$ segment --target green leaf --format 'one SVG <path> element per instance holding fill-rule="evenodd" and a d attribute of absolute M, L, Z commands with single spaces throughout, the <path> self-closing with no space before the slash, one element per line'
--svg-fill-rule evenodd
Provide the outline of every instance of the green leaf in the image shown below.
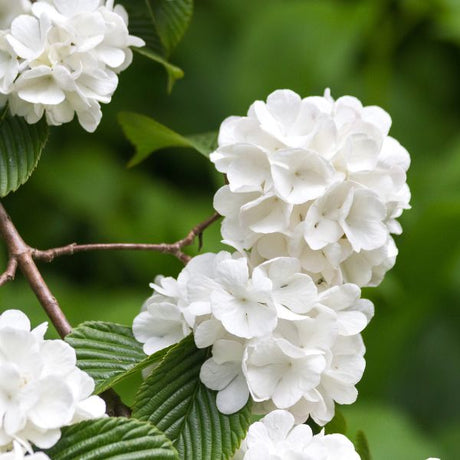
<path fill-rule="evenodd" d="M 75 350 L 77 355 L 77 366 L 82 370 L 88 373 L 96 382 L 95 393 L 99 393 L 111 387 L 133 373 L 158 362 L 167 352 L 167 348 L 147 357 L 143 351 L 142 346 L 134 337 L 130 327 L 113 323 L 92 321 L 83 323 L 73 330 L 65 339 Z"/>
<path fill-rule="evenodd" d="M 367 438 L 364 433 L 363 431 L 358 431 L 356 434 L 355 443 L 355 447 L 357 452 L 360 456 L 362 460 L 372 460 L 368 443 Z"/>
<path fill-rule="evenodd" d="M 146 57 L 164 66 L 168 76 L 167 89 L 168 93 L 171 93 L 174 85 L 177 80 L 183 78 L 184 74 L 183 70 L 167 61 L 167 60 L 157 53 L 149 48 L 144 47 L 142 48 L 133 48 L 137 53 Z"/>
<path fill-rule="evenodd" d="M 0 197 L 3 197 L 14 191 L 20 186 L 26 182 L 38 164 L 39 159 L 48 137 L 48 127 L 44 119 L 37 123 L 30 125 L 21 117 L 8 117 L 3 118 L 0 122 Z"/>
<path fill-rule="evenodd" d="M 189 136 L 183 136 L 173 131 L 155 120 L 151 118 L 140 114 L 127 112 L 123 112 L 119 114 L 119 121 L 126 136 L 136 148 L 136 153 L 127 165 L 133 166 L 141 162 L 152 153 L 158 150 L 169 147 L 181 147 L 192 148 L 208 158 L 210 153 L 215 149 L 217 136 L 215 132 Z"/>
<path fill-rule="evenodd" d="M 347 431 L 347 423 L 345 418 L 342 412 L 336 408 L 335 411 L 335 415 L 334 417 L 325 427 L 326 434 L 338 433 L 346 435 Z"/>
<path fill-rule="evenodd" d="M 181 459 L 219 460 L 231 458 L 245 436 L 250 423 L 250 408 L 248 404 L 237 413 L 230 415 L 221 414 L 216 408 L 216 394 L 201 383 L 199 376 L 201 366 L 208 357 L 208 351 L 196 348 L 192 336 L 189 336 L 169 351 L 163 361 L 146 380 L 140 388 L 134 404 L 133 417 L 153 423 L 173 441 Z"/>
<path fill-rule="evenodd" d="M 119 418 L 103 418 L 80 423 L 62 428 L 62 435 L 57 444 L 45 452 L 52 460 L 105 460 L 114 459 L 135 460 L 156 459 L 161 460 L 178 459 L 178 455 L 170 440 L 152 424 L 131 419 Z"/>
<path fill-rule="evenodd" d="M 146 43 L 145 48 L 134 48 L 135 51 L 164 66 L 168 76 L 167 88 L 170 93 L 174 84 L 177 80 L 183 77 L 183 71 L 169 62 L 169 57 L 182 38 L 190 22 L 193 12 L 193 0 L 122 0 L 121 2 L 128 12 L 129 18 L 129 29 L 131 34 L 141 37 Z"/>
<path fill-rule="evenodd" d="M 188 27 L 193 13 L 193 0 L 159 0 L 153 1 L 149 1 L 156 26 L 157 32 L 160 38 L 168 56 L 180 42 Z"/>

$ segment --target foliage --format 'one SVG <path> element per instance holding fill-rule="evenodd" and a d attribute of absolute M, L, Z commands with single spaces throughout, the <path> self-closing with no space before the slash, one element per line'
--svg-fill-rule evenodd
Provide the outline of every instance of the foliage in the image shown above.
<path fill-rule="evenodd" d="M 214 132 L 195 135 L 185 137 L 175 132 L 151 118 L 139 114 L 122 112 L 119 116 L 119 120 L 126 137 L 136 146 L 136 153 L 127 165 L 133 166 L 141 162 L 154 152 L 161 149 L 171 147 L 186 147 L 194 149 L 206 157 L 214 150 L 217 138 L 217 134 Z"/>

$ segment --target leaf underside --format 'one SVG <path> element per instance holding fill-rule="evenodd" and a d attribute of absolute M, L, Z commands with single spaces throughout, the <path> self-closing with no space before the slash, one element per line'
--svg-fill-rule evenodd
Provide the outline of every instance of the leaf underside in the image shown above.
<path fill-rule="evenodd" d="M 155 152 L 164 148 L 175 147 L 190 148 L 195 150 L 207 158 L 209 158 L 209 154 L 216 148 L 217 140 L 217 132 L 210 132 L 188 136 L 184 136 L 177 133 L 153 119 L 144 115 L 128 112 L 123 112 L 119 114 L 119 121 L 126 136 L 137 150 L 127 166 L 133 166 L 138 164 Z"/>

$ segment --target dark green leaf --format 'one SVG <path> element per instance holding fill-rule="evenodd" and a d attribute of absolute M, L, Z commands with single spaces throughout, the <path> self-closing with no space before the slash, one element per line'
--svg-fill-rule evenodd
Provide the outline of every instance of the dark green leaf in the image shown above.
<path fill-rule="evenodd" d="M 358 431 L 356 435 L 355 444 L 356 451 L 357 451 L 361 458 L 361 460 L 372 460 L 368 443 L 367 438 L 364 433 L 363 431 Z"/>
<path fill-rule="evenodd" d="M 249 404 L 237 413 L 230 415 L 223 415 L 217 410 L 214 391 L 210 390 L 201 383 L 199 376 L 201 366 L 208 357 L 207 350 L 197 349 L 194 344 L 193 337 L 189 336 L 169 351 L 163 361 L 146 380 L 139 390 L 133 409 L 133 417 L 153 423 L 173 441 L 181 459 L 219 460 L 231 458 L 245 436 L 250 423 L 250 409 Z"/>
<path fill-rule="evenodd" d="M 119 113 L 119 121 L 126 136 L 133 144 L 136 148 L 136 153 L 130 161 L 128 165 L 133 166 L 141 162 L 152 153 L 158 150 L 168 147 L 182 147 L 191 148 L 197 151 L 206 157 L 213 151 L 216 145 L 217 134 L 213 132 L 203 134 L 188 136 L 183 136 L 175 132 L 151 118 L 140 114 L 125 112 Z"/>
<path fill-rule="evenodd" d="M 62 435 L 57 444 L 45 452 L 53 460 L 143 460 L 148 459 L 169 460 L 178 459 L 178 455 L 170 440 L 152 424 L 131 419 L 119 418 L 104 418 L 79 423 L 62 429 Z"/>
<path fill-rule="evenodd" d="M 157 32 L 161 39 L 163 45 L 166 51 L 166 55 L 170 55 L 171 53 L 181 40 L 189 25 L 193 12 L 193 0 L 160 0 L 150 1 L 151 9 L 155 21 Z"/>
<path fill-rule="evenodd" d="M 334 417 L 325 427 L 326 434 L 338 433 L 346 435 L 347 431 L 347 424 L 344 416 L 342 412 L 336 408 L 335 411 L 335 415 Z"/>
<path fill-rule="evenodd" d="M 169 56 L 182 38 L 190 22 L 193 12 L 193 0 L 122 0 L 121 2 L 128 12 L 129 18 L 129 29 L 131 34 L 141 37 L 146 43 L 145 48 L 133 48 L 139 53 L 164 66 L 168 76 L 167 92 L 170 92 L 176 80 L 183 77 L 183 71 L 169 62 Z"/>
<path fill-rule="evenodd" d="M 18 187 L 26 182 L 38 164 L 39 159 L 48 137 L 48 127 L 44 119 L 35 124 L 28 124 L 22 117 L 11 117 L 7 116 L 0 121 L 0 197 L 3 197 L 16 190 Z"/>
<path fill-rule="evenodd" d="M 146 47 L 154 52 L 159 54 L 162 56 L 166 56 L 166 51 L 158 33 L 150 2 L 149 0 L 120 0 L 120 2 L 125 8 L 129 17 L 129 28 L 130 34 L 141 37 L 146 43 Z"/>
<path fill-rule="evenodd" d="M 134 337 L 130 327 L 108 322 L 94 322 L 84 322 L 76 328 L 66 337 L 66 341 L 76 350 L 78 367 L 89 374 L 96 382 L 95 392 L 100 393 L 133 373 L 161 360 L 168 349 L 161 350 L 147 358 L 143 351 L 142 346 Z"/>

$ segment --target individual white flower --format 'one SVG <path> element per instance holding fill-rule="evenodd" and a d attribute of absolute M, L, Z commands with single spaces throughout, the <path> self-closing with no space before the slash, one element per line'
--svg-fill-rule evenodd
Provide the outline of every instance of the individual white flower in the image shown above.
<path fill-rule="evenodd" d="M 251 250 L 251 260 L 260 263 L 273 257 L 286 256 L 300 258 L 303 270 L 318 281 L 330 285 L 352 282 L 362 286 L 379 284 L 386 270 L 393 266 L 396 253 L 392 250 L 391 233 L 401 233 L 401 227 L 396 220 L 409 205 L 410 193 L 406 183 L 406 174 L 410 161 L 407 151 L 394 139 L 387 135 L 392 121 L 388 114 L 378 107 L 363 107 L 358 99 L 346 96 L 334 101 L 328 92 L 322 97 L 309 97 L 302 99 L 291 90 L 279 90 L 269 95 L 266 102 L 258 101 L 251 105 L 246 117 L 230 117 L 221 124 L 218 141 L 219 147 L 209 156 L 220 172 L 226 174 L 228 183 L 217 192 L 214 201 L 215 208 L 223 216 L 222 227 L 223 241 L 239 250 Z"/>
<path fill-rule="evenodd" d="M 94 390 L 94 381 L 85 373 L 77 368 L 75 351 L 63 340 L 45 340 L 46 322 L 31 331 L 29 319 L 22 312 L 15 310 L 7 310 L 0 317 L 0 450 L 8 449 L 15 440 L 28 447 L 32 443 L 41 448 L 49 448 L 60 438 L 60 427 L 80 420 L 99 417 L 105 414 L 105 404 L 101 398 L 91 395 Z"/>
<path fill-rule="evenodd" d="M 334 182 L 335 172 L 330 164 L 316 152 L 299 149 L 291 149 L 287 150 L 278 150 L 271 155 L 271 172 L 273 179 L 275 192 L 286 202 L 292 204 L 302 204 L 306 202 L 317 198 L 323 195 L 330 185 Z"/>
<path fill-rule="evenodd" d="M 323 431 L 313 436 L 311 428 L 307 425 L 296 425 L 294 418 L 289 412 L 281 410 L 274 410 L 259 421 L 252 424 L 249 428 L 247 436 L 243 442 L 241 448 L 235 455 L 234 459 L 251 460 L 282 460 L 286 459 L 299 460 L 327 460 L 331 459 L 350 460 L 360 460 L 359 456 L 350 440 L 341 434 L 335 434 L 325 435 Z"/>
<path fill-rule="evenodd" d="M 235 340 L 220 339 L 215 342 L 212 349 L 212 358 L 208 359 L 202 366 L 200 372 L 200 379 L 208 388 L 218 391 L 216 398 L 216 404 L 220 412 L 227 414 L 231 414 L 236 412 L 242 408 L 247 402 L 249 397 L 249 389 L 244 375 L 242 369 L 242 362 L 244 351 L 244 344 Z"/>
<path fill-rule="evenodd" d="M 323 352 L 317 349 L 302 349 L 293 345 L 288 341 L 282 338 L 275 338 L 268 337 L 252 341 L 246 348 L 243 360 L 243 368 L 252 397 L 256 401 L 272 400 L 277 408 L 287 408 L 298 402 L 302 396 L 318 385 L 326 363 Z"/>
<path fill-rule="evenodd" d="M 218 286 L 210 293 L 211 310 L 214 317 L 221 321 L 224 328 L 230 333 L 236 336 L 246 338 L 259 337 L 269 333 L 277 326 L 277 314 L 271 300 L 272 282 L 256 268 L 250 276 L 247 258 L 224 260 L 218 267 L 215 280 Z"/>
<path fill-rule="evenodd" d="M 352 336 L 338 336 L 334 345 L 326 354 L 326 367 L 322 373 L 320 384 L 298 401 L 297 407 L 288 408 L 295 414 L 297 419 L 304 422 L 310 415 L 321 427 L 334 418 L 335 408 L 334 402 L 341 404 L 352 404 L 357 400 L 358 392 L 355 386 L 361 379 L 365 368 L 364 352 L 365 348 L 360 334 Z"/>
<path fill-rule="evenodd" d="M 142 39 L 129 35 L 127 26 L 128 18 L 125 10 L 119 5 L 114 6 L 113 1 L 91 0 L 81 0 L 72 2 L 61 0 L 40 0 L 33 3 L 28 14 L 19 15 L 12 21 L 10 30 L 6 32 L 5 39 L 12 50 L 4 50 L 0 45 L 0 63 L 3 70 L 0 74 L 0 84 L 3 88 L 1 92 L 10 94 L 9 101 L 12 114 L 22 116 L 30 123 L 35 123 L 45 114 L 48 124 L 57 125 L 69 122 L 76 115 L 83 128 L 91 132 L 95 130 L 101 119 L 100 103 L 109 103 L 118 83 L 117 73 L 126 68 L 132 60 L 131 46 L 144 46 Z M 19 68 L 13 77 L 14 65 Z"/>
<path fill-rule="evenodd" d="M 133 323 L 133 333 L 136 339 L 144 344 L 143 348 L 145 353 L 149 355 L 178 342 L 189 334 L 191 330 L 185 321 L 184 317 L 177 304 L 167 300 L 162 296 L 155 294 L 147 300 L 142 308 L 143 311 L 136 317 Z"/>
<path fill-rule="evenodd" d="M 334 310 L 337 316 L 337 321 L 340 335 L 347 336 L 356 335 L 363 331 L 370 321 L 374 314 L 374 306 L 368 299 L 360 299 L 361 291 L 357 285 L 347 283 L 340 286 L 334 286 L 320 293 L 319 300 L 321 304 Z"/>
<path fill-rule="evenodd" d="M 296 318 L 295 314 L 303 314 L 308 313 L 318 300 L 318 290 L 311 277 L 301 272 L 301 266 L 298 260 L 294 258 L 283 257 L 280 257 L 269 260 L 261 265 L 256 269 L 263 272 L 267 278 L 271 281 L 272 285 L 271 293 L 279 318 L 289 319 Z"/>

